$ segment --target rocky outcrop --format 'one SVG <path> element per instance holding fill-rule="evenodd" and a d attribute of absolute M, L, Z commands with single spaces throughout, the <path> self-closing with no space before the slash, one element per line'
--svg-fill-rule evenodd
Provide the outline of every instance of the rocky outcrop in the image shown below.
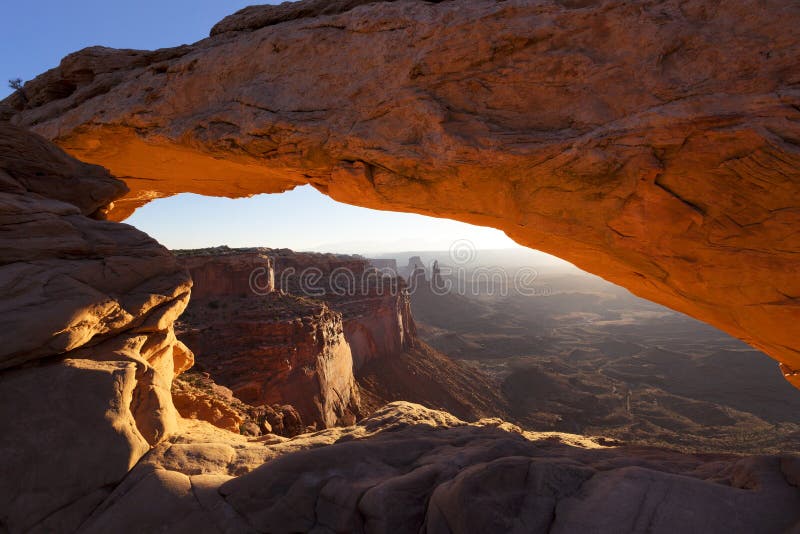
<path fill-rule="evenodd" d="M 194 280 L 193 302 L 183 320 L 182 337 L 198 355 L 198 365 L 222 384 L 229 386 L 245 403 L 257 405 L 282 402 L 295 406 L 305 421 L 326 427 L 341 421 L 344 413 L 359 414 L 357 393 L 349 390 L 355 382 L 352 374 L 371 360 L 393 357 L 412 347 L 415 339 L 415 328 L 410 310 L 410 301 L 403 279 L 371 269 L 368 259 L 355 256 L 295 252 L 285 249 L 234 249 L 219 248 L 176 251 Z M 323 322 L 343 331 L 343 341 L 337 338 L 334 349 L 326 343 L 318 344 L 316 333 L 310 335 L 310 323 L 296 320 L 305 314 L 304 305 L 319 302 L 321 312 L 311 323 Z M 319 363 L 327 361 L 332 357 L 323 350 L 331 350 L 338 362 L 323 375 L 316 375 L 307 369 L 318 369 L 313 360 L 316 349 Z M 291 399 L 319 399 L 314 405 L 305 400 L 298 406 Z M 319 410 L 330 399 L 332 411 Z M 264 372 L 253 373 L 251 361 Z M 287 339 L 301 343 L 301 349 L 291 343 Z M 292 362 L 289 375 L 286 362 Z"/>
<path fill-rule="evenodd" d="M 275 270 L 276 285 L 282 290 L 295 294 L 322 300 L 342 315 L 345 337 L 350 346 L 356 371 L 371 360 L 391 357 L 413 347 L 416 337 L 416 328 L 411 314 L 410 299 L 405 282 L 395 272 L 372 268 L 372 261 L 356 256 L 310 253 L 297 253 L 287 250 L 272 251 Z"/>
<path fill-rule="evenodd" d="M 798 526 L 800 497 L 796 487 L 800 463 L 793 457 L 752 457 L 689 455 L 665 450 L 631 447 L 568 434 L 528 432 L 494 418 L 467 424 L 449 414 L 398 401 L 352 427 L 330 429 L 289 439 L 254 442 L 194 422 L 177 437 L 155 448 L 83 526 L 87 532 L 125 531 L 140 532 L 151 530 L 221 532 L 420 532 L 437 533 L 524 532 L 705 532 L 786 532 Z"/>
<path fill-rule="evenodd" d="M 71 532 L 108 496 L 112 489 L 150 448 L 137 426 L 131 407 L 137 382 L 137 364 L 121 361 L 105 362 L 88 360 L 66 359 L 37 367 L 6 371 L 0 374 L 0 449 L 3 453 L 0 463 L 0 522 L 4 532 L 29 532 L 36 528 L 40 531 Z"/>
<path fill-rule="evenodd" d="M 262 251 L 256 250 L 243 250 L 233 254 L 227 254 L 222 251 L 231 251 L 224 246 L 217 249 L 203 249 L 196 251 L 176 251 L 181 258 L 181 262 L 190 272 L 194 283 L 193 298 L 200 299 L 212 299 L 216 297 L 244 297 L 272 292 L 275 288 L 274 271 L 271 258 Z"/>
<path fill-rule="evenodd" d="M 469 420 L 508 412 L 498 384 L 477 370 L 433 350 L 417 339 L 405 282 L 391 271 L 381 272 L 370 267 L 371 261 L 355 256 L 294 252 L 284 249 L 233 249 L 221 248 L 176 251 L 194 279 L 193 299 L 179 323 L 179 335 L 196 354 L 198 368 L 206 372 L 211 379 L 231 388 L 238 399 L 265 412 L 257 421 L 268 421 L 278 435 L 294 435 L 296 425 L 287 425 L 273 411 L 293 419 L 279 404 L 294 406 L 304 422 L 324 428 L 346 421 L 341 414 L 366 415 L 393 400 L 408 400 L 443 409 Z M 172 390 L 181 415 L 205 420 L 226 429 L 222 417 L 199 395 L 188 395 L 182 388 Z M 319 342 L 320 334 L 308 335 L 317 325 L 330 323 L 345 336 L 337 339 L 336 348 Z M 219 288 L 245 288 L 250 283 L 249 296 L 232 289 L 229 293 Z M 357 382 L 361 393 L 349 389 Z M 330 366 L 331 352 L 337 364 Z"/>
<path fill-rule="evenodd" d="M 197 368 L 208 373 L 218 383 L 231 389 L 237 398 L 250 406 L 292 405 L 298 412 L 304 424 L 321 428 L 352 423 L 359 412 L 359 396 L 353 375 L 351 350 L 345 339 L 340 315 L 323 304 L 280 293 L 271 293 L 266 295 L 247 297 L 229 297 L 212 300 L 194 298 L 178 325 L 179 336 L 197 355 Z"/>
<path fill-rule="evenodd" d="M 102 220 L 115 199 L 127 189 L 102 168 L 78 162 L 44 139 L 0 121 L 0 379 L 0 479 L 0 530 L 16 532 L 37 528 L 44 531 L 73 531 L 109 493 L 144 453 L 177 429 L 177 415 L 169 392 L 172 378 L 192 364 L 192 353 L 174 335 L 173 322 L 187 304 L 191 283 L 187 274 L 168 251 L 140 231 L 126 225 Z"/>
<path fill-rule="evenodd" d="M 190 376 L 185 374 L 173 380 L 171 391 L 174 405 L 182 417 L 206 421 L 219 428 L 239 434 L 247 418 L 243 411 L 236 409 L 240 403 L 231 390 L 223 386 L 219 386 L 210 379 L 192 372 Z"/>
<path fill-rule="evenodd" d="M 475 0 L 452 2 L 305 2 L 288 5 L 251 7 L 219 24 L 212 37 L 190 46 L 152 52 L 91 48 L 65 58 L 61 65 L 25 85 L 23 92 L 7 100 L 17 124 L 29 125 L 85 161 L 106 165 L 132 189 L 111 215 L 119 219 L 153 198 L 184 192 L 230 196 L 282 191 L 306 182 L 339 200 L 372 208 L 411 211 L 500 228 L 519 243 L 550 252 L 647 298 L 699 318 L 741 338 L 785 364 L 787 374 L 800 367 L 800 348 L 794 331 L 800 315 L 797 267 L 800 184 L 800 95 L 797 91 L 800 44 L 793 36 L 800 21 L 800 6 L 789 0 L 718 2 L 703 0 L 572 2 L 553 0 L 538 2 Z"/>

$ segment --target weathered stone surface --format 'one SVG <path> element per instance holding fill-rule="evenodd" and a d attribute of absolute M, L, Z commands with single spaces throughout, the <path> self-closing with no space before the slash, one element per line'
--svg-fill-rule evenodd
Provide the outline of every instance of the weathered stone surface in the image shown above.
<path fill-rule="evenodd" d="M 188 302 L 190 283 L 187 274 L 170 253 L 145 234 L 127 225 L 91 219 L 85 216 L 100 212 L 125 190 L 124 185 L 97 167 L 81 164 L 41 138 L 5 123 L 0 123 L 0 184 L 0 224 L 4 230 L 0 242 L 0 285 L 3 289 L 0 303 L 0 368 L 8 368 L 33 360 L 108 342 L 124 345 L 146 361 L 168 358 L 167 368 L 172 366 L 172 347 L 178 347 L 181 366 L 192 358 L 171 334 L 172 323 Z"/>
<path fill-rule="evenodd" d="M 261 249 L 235 251 L 224 247 L 214 249 L 203 249 L 195 251 L 176 251 L 182 263 L 190 273 L 193 281 L 192 297 L 196 299 L 212 299 L 216 297 L 245 297 L 268 293 L 275 289 L 275 273 L 273 262 L 267 253 Z"/>
<path fill-rule="evenodd" d="M 345 337 L 351 348 L 354 370 L 358 371 L 365 364 L 376 359 L 391 358 L 414 346 L 416 338 L 416 330 L 410 307 L 410 300 L 405 282 L 395 274 L 385 272 L 372 268 L 370 260 L 357 256 L 295 252 L 281 248 L 270 252 L 274 264 L 275 284 L 278 289 L 302 296 L 310 297 L 324 301 L 335 311 L 342 314 Z"/>
<path fill-rule="evenodd" d="M 150 447 L 139 431 L 130 408 L 136 385 L 136 365 L 131 362 L 106 362 L 66 359 L 56 363 L 0 373 L 0 522 L 3 532 L 26 532 L 36 527 L 43 531 L 73 532 L 107 496 Z"/>
<path fill-rule="evenodd" d="M 77 163 L 42 140 L 0 123 L 0 318 L 0 419 L 1 479 L 14 482 L 0 489 L 0 531 L 227 531 L 270 530 L 462 532 L 522 529 L 677 532 L 786 531 L 800 526 L 797 458 L 684 455 L 656 449 L 604 448 L 584 437 L 524 432 L 500 420 L 466 424 L 451 415 L 404 403 L 392 405 L 356 426 L 331 429 L 290 440 L 268 435 L 255 442 L 201 423 L 178 421 L 168 393 L 171 376 L 191 365 L 191 353 L 175 338 L 171 325 L 188 300 L 189 279 L 167 251 L 133 228 L 96 219 L 122 216 L 152 198 L 184 191 L 231 196 L 280 191 L 307 182 L 337 199 L 377 208 L 414 211 L 498 227 L 519 241 L 556 254 L 648 297 L 718 325 L 782 361 L 788 374 L 799 368 L 797 286 L 800 108 L 797 38 L 800 6 L 787 0 L 599 2 L 466 0 L 462 2 L 317 2 L 250 10 L 216 27 L 217 36 L 188 47 L 150 52 L 91 49 L 72 56 L 5 102 L 15 123 L 34 127 L 72 152 L 125 178 L 132 192 L 114 211 L 111 204 L 125 189 L 101 169 Z M 151 444 L 154 448 L 119 486 L 118 482 Z"/>
<path fill-rule="evenodd" d="M 265 436 L 252 441 L 196 421 L 148 455 L 86 525 L 109 528 L 114 519 L 124 518 L 122 532 L 140 532 L 159 527 L 174 532 L 203 518 L 201 532 L 354 532 L 377 533 L 592 532 L 596 533 L 643 532 L 673 533 L 783 532 L 796 527 L 800 518 L 800 495 L 790 474 L 796 458 L 691 455 L 651 448 L 608 447 L 595 440 L 568 434 L 527 432 L 502 421 L 489 419 L 467 424 L 452 415 L 397 401 L 355 426 L 333 428 L 288 439 Z"/>
<path fill-rule="evenodd" d="M 215 519 L 201 504 L 196 494 L 192 478 L 178 472 L 161 469 L 154 469 L 144 466 L 133 471 L 130 475 L 114 492 L 82 527 L 80 532 L 93 533 L 122 532 L 225 532 L 215 524 Z M 224 478 L 214 477 L 213 482 L 218 485 Z"/>
<path fill-rule="evenodd" d="M 0 121 L 0 345 L 0 437 L 2 484 L 0 491 L 0 531 L 74 531 L 148 449 L 177 429 L 177 415 L 169 392 L 172 378 L 192 364 L 192 354 L 174 335 L 173 322 L 187 304 L 191 284 L 187 274 L 170 253 L 146 235 L 127 225 L 101 220 L 114 200 L 127 188 L 101 168 L 78 162 L 43 138 Z"/>
<path fill-rule="evenodd" d="M 364 4 L 373 3 L 377 0 L 309 0 L 301 2 L 284 2 L 278 5 L 260 5 L 247 7 L 225 18 L 213 27 L 210 32 L 212 36 L 225 32 L 248 31 L 256 30 L 264 27 L 302 18 L 311 18 L 321 15 L 339 14 Z"/>
<path fill-rule="evenodd" d="M 194 374 L 191 381 L 187 380 L 183 377 L 177 377 L 173 380 L 171 392 L 174 405 L 182 417 L 206 421 L 222 429 L 237 433 L 241 432 L 240 427 L 247 417 L 234 407 L 235 397 L 230 389 L 217 385 L 210 380 L 204 381 Z"/>
<path fill-rule="evenodd" d="M 788 0 L 713 2 L 702 0 L 572 2 L 467 0 L 434 4 L 420 1 L 335 3 L 305 2 L 282 7 L 254 7 L 218 25 L 215 36 L 190 46 L 154 52 L 89 49 L 66 58 L 61 66 L 26 84 L 27 104 L 17 95 L 6 102 L 19 110 L 12 120 L 32 127 L 86 161 L 106 165 L 132 189 L 116 218 L 153 198 L 185 191 L 228 196 L 281 191 L 306 182 L 339 200 L 373 208 L 420 212 L 499 228 L 519 242 L 555 254 L 646 297 L 716 325 L 785 363 L 787 372 L 800 368 L 800 353 L 794 328 L 800 318 L 797 266 L 800 183 L 800 94 L 797 90 L 800 49 L 794 30 L 800 23 L 800 6 Z"/>
<path fill-rule="evenodd" d="M 296 409 L 305 425 L 315 425 L 319 428 L 352 423 L 359 412 L 359 395 L 353 374 L 353 364 L 350 348 L 344 337 L 341 315 L 332 311 L 323 303 L 277 293 L 244 297 L 233 296 L 213 299 L 193 298 L 178 326 L 178 335 L 198 355 L 198 369 L 210 374 L 217 383 L 230 388 L 238 399 L 252 406 L 288 404 Z"/>
<path fill-rule="evenodd" d="M 286 424 L 292 412 L 280 409 L 275 404 L 295 405 L 303 421 L 325 428 L 333 422 L 353 423 L 340 415 L 320 416 L 319 402 L 312 405 L 304 399 L 322 398 L 321 405 L 343 403 L 350 394 L 350 406 L 344 410 L 354 416 L 367 415 L 391 400 L 405 400 L 448 411 L 467 420 L 506 414 L 506 405 L 496 381 L 462 363 L 455 362 L 417 340 L 406 284 L 401 278 L 369 268 L 369 261 L 357 256 L 311 253 L 297 253 L 284 249 L 237 249 L 221 248 L 177 251 L 193 278 L 193 301 L 180 320 L 179 333 L 197 355 L 198 366 L 215 380 L 234 389 L 236 396 L 264 411 L 255 418 L 257 424 L 266 419 L 276 434 L 294 436 L 298 425 Z M 352 355 L 352 365 L 330 365 L 328 373 L 317 373 L 312 358 L 327 360 L 325 346 L 307 342 L 305 314 L 315 305 L 321 309 L 330 307 L 330 314 L 343 324 L 344 339 Z M 220 425 L 224 409 L 208 409 L 221 403 L 190 400 L 185 388 L 173 389 L 175 401 L 182 415 L 196 417 Z M 358 403 L 347 388 L 358 382 Z M 299 298 L 275 294 L 273 290 L 287 292 Z"/>

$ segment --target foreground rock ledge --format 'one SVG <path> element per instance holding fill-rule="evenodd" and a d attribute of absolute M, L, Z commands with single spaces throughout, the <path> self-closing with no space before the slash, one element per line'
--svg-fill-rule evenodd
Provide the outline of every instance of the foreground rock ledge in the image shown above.
<path fill-rule="evenodd" d="M 305 1 L 290 5 L 250 7 L 218 24 L 212 37 L 192 45 L 152 52 L 91 48 L 72 55 L 7 100 L 13 121 L 33 128 L 84 161 L 102 164 L 125 180 L 131 191 L 111 215 L 120 220 L 151 199 L 183 192 L 235 197 L 286 190 L 306 182 L 339 201 L 380 209 L 416 212 L 500 228 L 519 243 L 553 253 L 643 296 L 718 326 L 783 362 L 787 373 L 800 368 L 798 254 L 800 250 L 800 111 L 800 4 L 791 0 L 714 2 L 708 0 L 668 1 L 464 0 L 436 3 L 421 2 Z"/>
<path fill-rule="evenodd" d="M 693 456 L 658 449 L 603 446 L 601 441 L 567 434 L 527 432 L 495 418 L 468 424 L 446 413 L 396 401 L 355 426 L 330 429 L 289 439 L 265 437 L 258 443 L 199 422 L 186 421 L 182 435 L 153 449 L 83 526 L 83 532 L 115 532 L 122 524 L 127 532 L 321 532 L 386 533 L 588 532 L 607 533 L 632 532 L 675 533 L 783 532 L 799 526 L 800 494 L 796 487 L 800 465 L 794 457 Z"/>

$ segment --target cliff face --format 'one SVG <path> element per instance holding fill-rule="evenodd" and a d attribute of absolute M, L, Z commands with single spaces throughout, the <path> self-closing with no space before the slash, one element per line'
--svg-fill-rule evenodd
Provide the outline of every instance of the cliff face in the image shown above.
<path fill-rule="evenodd" d="M 250 297 L 224 296 L 214 300 L 193 299 L 178 326 L 178 335 L 197 354 L 197 368 L 212 375 L 214 381 L 231 389 L 238 399 L 252 406 L 289 404 L 298 411 L 304 423 L 321 428 L 352 423 L 359 412 L 359 396 L 353 375 L 351 350 L 345 339 L 340 315 L 333 312 L 323 304 L 304 300 L 288 295 L 272 294 Z"/>
<path fill-rule="evenodd" d="M 120 219 L 150 199 L 182 192 L 232 196 L 283 191 L 305 182 L 341 201 L 379 209 L 411 211 L 500 228 L 516 241 L 554 254 L 643 296 L 708 322 L 752 344 L 793 369 L 800 369 L 800 349 L 794 331 L 800 317 L 798 264 L 800 212 L 800 94 L 798 90 L 800 5 L 790 0 L 719 2 L 699 0 L 577 2 L 468 0 L 461 2 L 306 2 L 286 6 L 257 6 L 228 18 L 216 28 L 214 36 L 193 45 L 151 52 L 92 48 L 67 57 L 59 67 L 26 84 L 23 93 L 7 100 L 13 122 L 30 126 L 85 161 L 103 164 L 125 179 L 131 191 L 111 215 Z"/>
<path fill-rule="evenodd" d="M 197 367 L 217 383 L 230 387 L 237 398 L 251 406 L 262 406 L 267 410 L 289 405 L 297 410 L 303 422 L 321 428 L 348 423 L 377 409 L 392 400 L 410 400 L 469 419 L 509 413 L 499 385 L 484 374 L 435 351 L 417 339 L 405 281 L 389 272 L 377 272 L 366 259 L 355 256 L 295 252 L 285 249 L 237 249 L 219 248 L 177 252 L 195 280 L 192 301 L 178 323 L 178 334 L 196 354 Z M 212 297 L 197 298 L 198 294 L 207 294 L 204 283 L 217 288 L 242 288 L 249 280 L 274 280 L 275 291 L 264 291 L 265 283 L 254 284 L 248 296 L 215 291 Z M 224 424 L 229 420 L 209 409 L 205 397 L 200 396 L 197 409 L 180 402 L 178 406 L 184 416 L 211 414 L 204 419 Z"/>
<path fill-rule="evenodd" d="M 276 285 L 282 290 L 323 300 L 333 309 L 342 314 L 345 335 L 353 355 L 354 367 L 356 371 L 372 359 L 392 357 L 413 346 L 417 334 L 410 308 L 410 301 L 405 282 L 394 274 L 372 269 L 371 261 L 358 257 L 308 253 L 296 253 L 289 251 L 276 251 L 274 257 Z"/>
<path fill-rule="evenodd" d="M 257 251 L 249 252 L 244 251 L 234 256 L 222 254 L 201 254 L 194 256 L 187 254 L 181 254 L 181 263 L 190 271 L 194 284 L 192 297 L 196 299 L 211 299 L 217 297 L 247 297 L 257 292 L 268 293 L 274 290 L 274 268 L 269 257 Z"/>
<path fill-rule="evenodd" d="M 353 421 L 360 411 L 354 373 L 371 360 L 395 357 L 413 346 L 416 335 L 408 297 L 403 280 L 375 273 L 364 258 L 329 254 L 297 253 L 283 249 L 233 249 L 221 248 L 178 252 L 181 263 L 190 271 L 194 284 L 192 300 L 179 325 L 180 337 L 196 353 L 198 367 L 211 375 L 215 381 L 232 389 L 237 398 L 250 405 L 288 404 L 296 408 L 305 423 L 323 428 Z"/>
<path fill-rule="evenodd" d="M 101 220 L 113 201 L 127 191 L 124 185 L 101 168 L 80 163 L 41 138 L 0 121 L 0 331 L 0 447 L 4 452 L 0 460 L 0 530 L 28 531 L 35 526 L 49 531 L 69 531 L 76 528 L 151 447 L 177 430 L 177 416 L 170 393 L 172 377 L 192 365 L 192 353 L 174 335 L 173 322 L 188 302 L 191 281 L 172 254 L 146 235 L 129 226 Z"/>
<path fill-rule="evenodd" d="M 650 448 L 644 450 L 566 434 L 525 432 L 496 418 L 467 424 L 449 414 L 396 402 L 353 427 L 329 429 L 288 440 L 281 438 L 253 440 L 199 422 L 178 419 L 164 384 L 191 363 L 191 353 L 174 337 L 172 322 L 184 306 L 192 282 L 170 252 L 131 227 L 98 219 L 123 187 L 101 169 L 77 163 L 41 138 L 0 123 L 0 239 L 4 353 L 0 373 L 0 527 L 4 531 L 106 532 L 191 531 L 311 530 L 320 525 L 342 531 L 380 532 L 391 529 L 467 532 L 504 531 L 522 523 L 562 533 L 588 529 L 608 533 L 635 530 L 644 513 L 654 531 L 785 531 L 798 525 L 800 464 L 794 456 L 741 458 L 683 454 Z M 235 308 L 258 325 L 265 316 L 312 325 L 314 319 L 333 312 L 323 305 L 272 292 L 271 297 L 302 304 L 301 312 L 283 301 L 276 311 L 247 309 L 256 299 L 241 296 Z M 344 335 L 335 319 L 333 328 L 312 328 L 319 344 Z M 325 376 L 340 375 L 332 363 L 316 368 Z M 239 420 L 217 406 L 232 428 Z M 286 343 L 302 346 L 287 330 Z M 59 192 L 73 195 L 73 204 Z"/>
<path fill-rule="evenodd" d="M 343 314 L 345 337 L 350 345 L 356 370 L 374 359 L 383 359 L 392 357 L 414 346 L 416 333 L 410 307 L 410 301 L 407 293 L 398 295 L 365 297 L 358 302 L 339 305 L 335 308 Z"/>

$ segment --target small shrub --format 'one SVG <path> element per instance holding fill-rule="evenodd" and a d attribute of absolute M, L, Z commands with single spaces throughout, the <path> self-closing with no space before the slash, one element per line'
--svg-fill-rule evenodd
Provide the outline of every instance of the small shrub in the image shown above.
<path fill-rule="evenodd" d="M 23 84 L 22 79 L 20 78 L 14 78 L 16 79 L 12 79 L 8 80 L 8 86 L 16 91 L 18 91 L 22 90 Z"/>

